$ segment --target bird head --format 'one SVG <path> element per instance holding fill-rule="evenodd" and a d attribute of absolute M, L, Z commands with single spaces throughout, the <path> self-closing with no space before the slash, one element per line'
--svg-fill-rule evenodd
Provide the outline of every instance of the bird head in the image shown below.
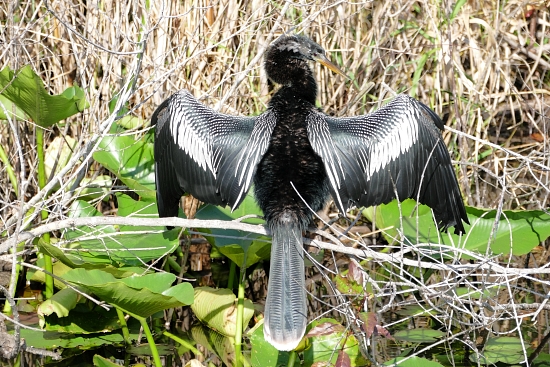
<path fill-rule="evenodd" d="M 282 36 L 271 45 L 270 50 L 272 52 L 274 51 L 278 53 L 285 54 L 286 57 L 305 61 L 316 61 L 338 74 L 346 77 L 348 76 L 327 58 L 325 50 L 318 44 L 307 37 L 300 35 L 289 35 L 287 36 Z"/>

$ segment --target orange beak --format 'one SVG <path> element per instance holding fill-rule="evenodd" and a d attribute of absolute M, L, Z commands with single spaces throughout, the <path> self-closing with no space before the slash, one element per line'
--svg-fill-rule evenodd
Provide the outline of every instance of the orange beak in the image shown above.
<path fill-rule="evenodd" d="M 350 79 L 339 67 L 334 64 L 324 55 L 318 55 L 314 60 L 318 62 L 332 71 L 349 79 Z"/>

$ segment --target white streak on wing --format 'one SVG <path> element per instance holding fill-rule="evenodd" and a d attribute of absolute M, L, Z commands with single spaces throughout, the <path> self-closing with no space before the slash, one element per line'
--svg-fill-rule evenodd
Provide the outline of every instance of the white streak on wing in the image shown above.
<path fill-rule="evenodd" d="M 250 186 L 256 166 L 263 154 L 267 149 L 270 141 L 271 135 L 276 119 L 272 112 L 270 112 L 259 116 L 255 123 L 254 127 L 249 138 L 238 159 L 235 171 L 235 178 L 240 173 L 238 177 L 238 182 L 241 189 L 237 198 L 235 201 L 235 205 L 239 202 L 243 194 L 247 192 Z M 234 210 L 235 206 L 231 209 Z M 242 170 L 240 168 L 242 164 Z"/>
<path fill-rule="evenodd" d="M 307 119 L 307 127 L 308 137 L 312 146 L 317 154 L 320 155 L 324 164 L 327 175 L 337 197 L 333 198 L 338 202 L 339 207 L 343 208 L 342 202 L 339 194 L 339 190 L 341 186 L 340 177 L 345 180 L 345 175 L 343 167 L 332 138 L 326 121 L 323 116 L 317 115 L 310 115 Z"/>
<path fill-rule="evenodd" d="M 172 132 L 175 143 L 185 152 L 205 171 L 209 169 L 216 178 L 216 172 L 213 166 L 213 156 L 211 146 L 210 137 L 201 120 L 209 111 L 199 104 L 189 98 L 187 92 L 176 95 L 177 97 L 170 105 L 170 131 Z M 190 104 L 194 105 L 189 108 Z M 200 113 L 204 113 L 202 117 Z"/>
<path fill-rule="evenodd" d="M 418 117 L 415 113 L 416 106 L 412 105 L 408 97 L 403 96 L 403 98 L 397 98 L 385 107 L 367 116 L 370 125 L 376 126 L 375 140 L 377 140 L 370 150 L 370 161 L 368 167 L 367 175 L 369 179 L 376 172 L 384 168 L 401 155 L 406 154 L 409 150 L 418 141 L 418 130 L 419 126 L 417 121 Z"/>

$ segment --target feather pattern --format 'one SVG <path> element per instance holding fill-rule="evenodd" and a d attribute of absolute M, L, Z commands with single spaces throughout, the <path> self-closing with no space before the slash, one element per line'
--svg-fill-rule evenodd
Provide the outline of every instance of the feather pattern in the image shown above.
<path fill-rule="evenodd" d="M 395 198 L 401 200 L 412 198 L 432 208 L 440 229 L 445 230 L 450 226 L 455 226 L 455 232 L 465 232 L 461 221 L 467 219 L 458 185 L 446 147 L 441 136 L 443 124 L 437 115 L 425 105 L 406 95 L 399 95 L 392 101 L 374 113 L 355 117 L 333 118 L 314 110 L 308 117 L 308 134 L 313 150 L 322 158 L 331 186 L 331 192 L 339 209 L 344 213 L 351 205 L 368 206 L 386 203 Z"/>
<path fill-rule="evenodd" d="M 152 124 L 156 125 L 156 138 L 155 151 L 157 194 L 160 216 L 177 216 L 179 198 L 187 191 L 203 202 L 219 205 L 230 205 L 233 210 L 240 204 L 249 188 L 258 163 L 267 149 L 272 131 L 276 121 L 274 113 L 270 110 L 257 117 L 239 117 L 219 113 L 205 106 L 194 98 L 188 91 L 183 90 L 174 94 L 161 104 L 152 116 Z"/>

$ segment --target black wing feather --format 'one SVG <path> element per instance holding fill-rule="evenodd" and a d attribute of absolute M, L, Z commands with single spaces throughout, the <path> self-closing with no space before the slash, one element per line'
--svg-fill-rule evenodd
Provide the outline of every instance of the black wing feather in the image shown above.
<path fill-rule="evenodd" d="M 155 149 L 157 200 L 160 217 L 177 216 L 180 198 L 186 192 L 207 203 L 224 206 L 229 205 L 234 209 L 242 202 L 250 186 L 252 177 L 258 163 L 267 149 L 271 133 L 275 124 L 275 120 L 270 109 L 258 117 L 239 117 L 219 113 L 205 106 L 198 101 L 185 89 L 176 93 L 163 102 L 154 113 L 151 120 L 156 127 Z"/>
<path fill-rule="evenodd" d="M 308 119 L 308 135 L 314 150 L 323 160 L 331 186 L 331 192 L 339 209 L 344 212 L 352 205 L 370 206 L 389 202 L 396 197 L 400 200 L 412 198 L 432 208 L 439 228 L 445 230 L 451 226 L 455 226 L 455 233 L 465 233 L 462 220 L 469 224 L 456 176 L 452 167 L 450 157 L 441 135 L 443 124 L 437 115 L 425 105 L 406 95 L 399 95 L 393 101 L 374 113 L 357 117 L 333 118 L 318 112 L 312 113 Z"/>

